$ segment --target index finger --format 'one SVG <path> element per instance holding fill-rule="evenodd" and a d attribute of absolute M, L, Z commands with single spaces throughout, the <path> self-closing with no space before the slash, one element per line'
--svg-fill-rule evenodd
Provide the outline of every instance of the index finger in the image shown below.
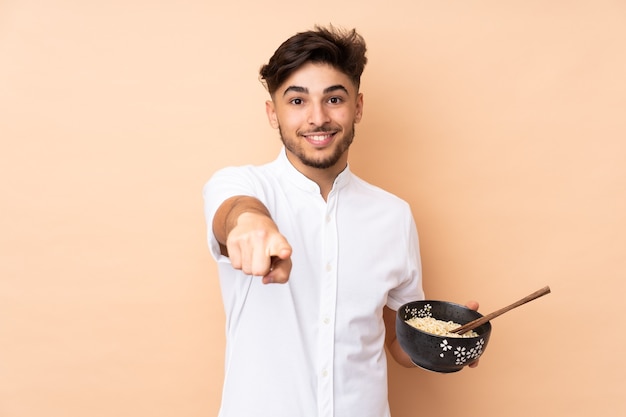
<path fill-rule="evenodd" d="M 277 257 L 283 260 L 287 259 L 291 256 L 292 252 L 292 248 L 287 241 L 281 234 L 271 241 L 268 247 L 268 251 L 267 256 L 272 257 Z"/>

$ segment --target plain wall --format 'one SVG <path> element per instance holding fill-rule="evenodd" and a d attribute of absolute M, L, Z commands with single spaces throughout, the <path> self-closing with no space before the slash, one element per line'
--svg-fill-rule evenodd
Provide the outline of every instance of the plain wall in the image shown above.
<path fill-rule="evenodd" d="M 436 1 L 392 0 L 381 3 L 352 0 L 305 3 L 282 0 L 270 2 L 150 1 L 2 0 L 0 12 L 0 417 L 216 416 L 223 373 L 224 321 L 215 265 L 207 250 L 201 195 L 202 185 L 216 169 L 230 164 L 262 163 L 274 158 L 281 144 L 263 114 L 266 94 L 256 77 L 259 68 L 286 37 L 319 23 L 358 28 L 368 41 L 370 61 L 361 80 L 366 106 L 351 153 L 351 168 L 365 179 L 399 195 L 411 204 L 420 234 L 425 286 L 429 298 L 457 301 L 478 300 L 485 314 L 548 284 L 553 293 L 494 320 L 492 338 L 479 367 L 446 376 L 390 365 L 390 400 L 394 417 L 467 415 L 480 417 L 625 415 L 624 299 L 626 262 L 626 3 L 619 1 Z"/>

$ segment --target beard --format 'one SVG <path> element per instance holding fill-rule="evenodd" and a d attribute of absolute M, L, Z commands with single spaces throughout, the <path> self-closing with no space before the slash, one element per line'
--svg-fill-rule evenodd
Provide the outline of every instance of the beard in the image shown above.
<path fill-rule="evenodd" d="M 307 155 L 306 151 L 302 145 L 303 139 L 297 138 L 296 139 L 286 137 L 279 126 L 280 139 L 287 150 L 293 154 L 306 166 L 318 169 L 326 169 L 335 165 L 349 148 L 353 141 L 355 134 L 355 127 L 353 123 L 351 130 L 345 132 L 344 136 L 336 143 L 333 152 L 329 156 L 323 157 L 315 157 L 311 155 Z M 322 132 L 326 130 L 321 127 L 308 133 Z"/>

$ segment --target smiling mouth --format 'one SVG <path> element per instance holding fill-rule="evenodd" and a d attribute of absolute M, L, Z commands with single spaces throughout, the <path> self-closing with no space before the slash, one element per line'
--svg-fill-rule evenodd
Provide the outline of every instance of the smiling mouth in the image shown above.
<path fill-rule="evenodd" d="M 305 134 L 302 135 L 306 141 L 313 145 L 318 146 L 324 146 L 329 144 L 333 139 L 336 133 L 337 132 L 324 132 L 326 133 L 315 132 L 317 133 Z"/>

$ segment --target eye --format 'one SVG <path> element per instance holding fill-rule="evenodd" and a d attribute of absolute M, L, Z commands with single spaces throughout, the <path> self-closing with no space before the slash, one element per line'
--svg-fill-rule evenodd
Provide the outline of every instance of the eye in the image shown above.
<path fill-rule="evenodd" d="M 296 105 L 300 105 L 304 102 L 303 101 L 301 98 L 294 98 L 289 101 L 292 104 Z"/>
<path fill-rule="evenodd" d="M 344 100 L 340 97 L 334 96 L 329 99 L 328 102 L 332 104 L 339 104 Z"/>

